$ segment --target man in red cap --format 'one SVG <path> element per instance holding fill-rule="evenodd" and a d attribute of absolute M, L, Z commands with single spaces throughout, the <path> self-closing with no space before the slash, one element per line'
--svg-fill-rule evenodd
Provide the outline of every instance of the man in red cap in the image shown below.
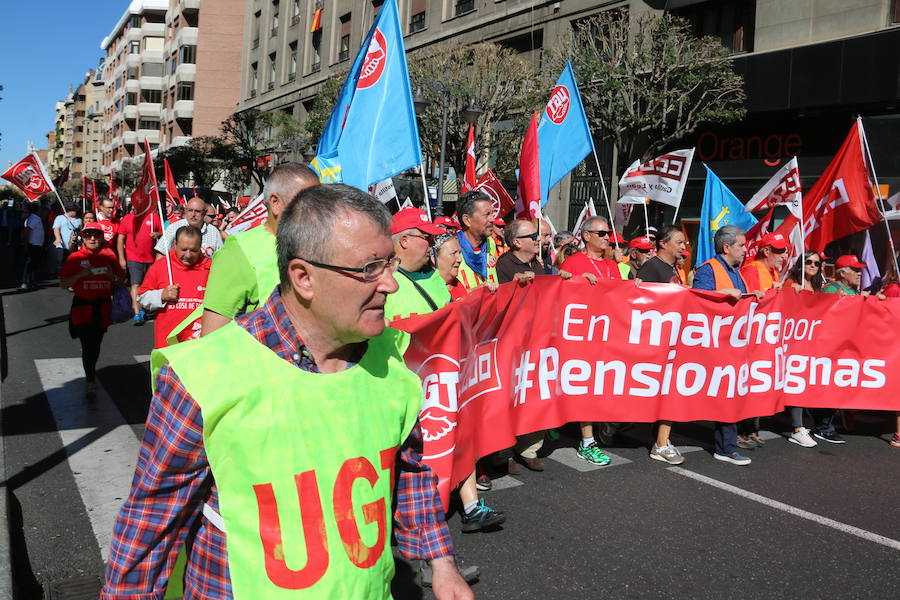
<path fill-rule="evenodd" d="M 496 246 L 498 258 L 509 250 L 511 248 L 505 243 L 503 231 L 506 226 L 505 222 L 502 218 L 498 217 L 493 220 L 493 230 L 491 234 Z"/>
<path fill-rule="evenodd" d="M 460 228 L 459 224 L 450 217 L 446 216 L 439 216 L 434 221 L 434 225 L 442 229 L 447 233 L 456 233 Z"/>
<path fill-rule="evenodd" d="M 859 295 L 858 289 L 860 282 L 862 269 L 867 266 L 860 261 L 853 255 L 842 255 L 835 260 L 835 279 L 824 286 L 822 290 L 823 293 L 837 293 L 843 295 Z"/>
<path fill-rule="evenodd" d="M 400 260 L 400 266 L 394 275 L 399 287 L 396 293 L 388 295 L 385 306 L 385 318 L 389 321 L 405 318 L 411 315 L 430 313 L 448 304 L 451 300 L 447 287 L 438 270 L 434 269 L 428 259 L 434 235 L 442 235 L 445 231 L 432 223 L 423 210 L 411 206 L 396 213 L 393 217 L 391 231 L 395 254 Z"/>
<path fill-rule="evenodd" d="M 758 251 L 754 260 L 741 268 L 740 272 L 747 284 L 748 292 L 758 290 L 764 293 L 772 288 L 781 289 L 781 276 L 780 269 L 783 265 L 789 246 L 787 239 L 781 233 L 771 232 L 762 237 Z"/>
<path fill-rule="evenodd" d="M 628 261 L 629 271 L 626 278 L 631 280 L 635 279 L 639 270 L 653 255 L 654 245 L 648 236 L 640 236 L 632 239 L 628 244 Z"/>

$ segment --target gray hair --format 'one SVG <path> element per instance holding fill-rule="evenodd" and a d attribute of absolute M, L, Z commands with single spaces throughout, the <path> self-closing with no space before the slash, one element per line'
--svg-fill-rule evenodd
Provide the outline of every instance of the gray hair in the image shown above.
<path fill-rule="evenodd" d="M 745 231 L 741 228 L 735 225 L 726 225 L 716 230 L 714 237 L 714 245 L 716 254 L 721 254 L 724 250 L 725 245 L 732 245 L 736 243 L 738 236 L 745 235 Z"/>
<path fill-rule="evenodd" d="M 288 204 L 280 218 L 277 233 L 277 250 L 280 281 L 285 287 L 288 282 L 288 266 L 295 257 L 318 262 L 329 262 L 333 251 L 332 234 L 336 222 L 349 213 L 359 213 L 375 223 L 385 236 L 390 236 L 391 215 L 385 206 L 370 195 L 356 188 L 341 184 L 318 184 L 303 190 Z"/>
<path fill-rule="evenodd" d="M 319 182 L 318 176 L 310 167 L 298 163 L 288 162 L 279 165 L 275 168 L 266 181 L 263 191 L 265 204 L 268 208 L 271 195 L 275 194 L 282 198 L 286 203 L 293 199 L 285 196 L 293 191 L 296 180 L 305 181 L 313 185 Z"/>
<path fill-rule="evenodd" d="M 506 244 L 510 249 L 514 249 L 515 247 L 513 243 L 515 239 L 519 236 L 520 232 L 525 224 L 532 222 L 524 219 L 515 219 L 506 226 L 503 231 L 504 239 Z"/>
<path fill-rule="evenodd" d="M 601 222 L 609 228 L 609 222 L 604 216 L 595 215 L 587 218 L 584 222 L 581 229 L 583 231 L 591 225 L 596 222 Z"/>
<path fill-rule="evenodd" d="M 574 234 L 570 231 L 566 230 L 561 231 L 557 232 L 552 241 L 554 249 L 561 246 L 564 240 L 568 238 L 575 238 Z"/>
<path fill-rule="evenodd" d="M 418 228 L 409 228 L 391 236 L 393 243 L 399 241 L 401 237 L 405 236 L 409 236 L 418 234 L 420 235 Z"/>

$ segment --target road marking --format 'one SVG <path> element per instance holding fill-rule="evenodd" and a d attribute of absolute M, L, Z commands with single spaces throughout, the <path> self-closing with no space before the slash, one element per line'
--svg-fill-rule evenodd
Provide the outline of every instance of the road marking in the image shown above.
<path fill-rule="evenodd" d="M 678 450 L 683 454 L 701 451 L 705 448 L 698 446 L 677 446 Z"/>
<path fill-rule="evenodd" d="M 633 462 L 631 460 L 609 452 L 604 450 L 604 451 L 612 460 L 610 464 L 602 466 L 590 463 L 578 457 L 575 448 L 558 448 L 553 451 L 553 453 L 546 457 L 581 472 L 587 472 L 595 470 L 609 468 Z"/>
<path fill-rule="evenodd" d="M 151 358 L 151 355 L 134 355 L 134 358 L 137 363 L 149 363 Z"/>
<path fill-rule="evenodd" d="M 491 480 L 492 486 L 491 491 L 502 490 L 524 485 L 525 483 L 508 475 Z"/>
<path fill-rule="evenodd" d="M 900 541 L 896 540 L 825 517 L 754 493 L 703 475 L 678 467 L 671 467 L 667 470 L 762 504 L 840 531 L 900 551 Z"/>
<path fill-rule="evenodd" d="M 758 432 L 761 439 L 765 441 L 771 440 L 778 439 L 782 438 L 783 436 L 777 433 L 763 430 Z"/>
<path fill-rule="evenodd" d="M 84 397 L 84 374 L 80 358 L 34 360 L 35 364 L 61 439 L 68 455 L 68 463 L 87 511 L 103 560 L 107 559 L 115 518 L 129 492 L 134 472 L 139 445 L 132 429 L 125 421 L 107 393 L 98 385 L 96 398 L 88 402 Z"/>

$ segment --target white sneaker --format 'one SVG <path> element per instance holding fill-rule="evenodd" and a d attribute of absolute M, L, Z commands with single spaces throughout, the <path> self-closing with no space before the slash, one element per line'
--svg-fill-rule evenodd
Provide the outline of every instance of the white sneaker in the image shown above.
<path fill-rule="evenodd" d="M 813 440 L 809 433 L 809 430 L 805 428 L 799 428 L 801 429 L 790 434 L 787 440 L 806 448 L 809 448 L 817 446 L 817 442 Z"/>
<path fill-rule="evenodd" d="M 650 453 L 650 458 L 671 464 L 676 465 L 682 464 L 685 459 L 674 445 L 669 444 L 661 447 L 660 448 L 655 442 Z"/>

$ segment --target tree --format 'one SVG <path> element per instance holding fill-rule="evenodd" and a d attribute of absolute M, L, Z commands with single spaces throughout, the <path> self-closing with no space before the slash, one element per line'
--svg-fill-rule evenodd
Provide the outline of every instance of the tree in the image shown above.
<path fill-rule="evenodd" d="M 482 171 L 490 162 L 498 173 L 511 175 L 516 167 L 523 133 L 531 116 L 530 111 L 541 103 L 540 99 L 547 91 L 541 84 L 540 74 L 533 64 L 514 51 L 492 43 L 462 44 L 448 43 L 426 47 L 410 54 L 409 65 L 413 91 L 419 90 L 431 102 L 418 118 L 421 141 L 425 155 L 435 160 L 439 157 L 443 111 L 442 90 L 449 94 L 448 124 L 446 150 L 447 163 L 459 173 L 464 171 L 468 128 L 463 112 L 471 103 L 484 111 L 476 123 L 476 147 L 479 153 L 478 168 Z"/>
<path fill-rule="evenodd" d="M 325 80 L 315 98 L 311 109 L 307 114 L 303 126 L 307 136 L 312 140 L 318 141 L 330 116 L 347 75 L 349 69 L 344 69 L 334 73 Z"/>
<path fill-rule="evenodd" d="M 172 147 L 163 152 L 154 163 L 158 182 L 164 182 L 164 164 L 163 159 L 168 159 L 176 184 L 211 187 L 222 178 L 227 168 L 226 162 L 233 153 L 233 149 L 230 143 L 221 138 L 213 136 L 193 137 L 188 144 Z"/>
<path fill-rule="evenodd" d="M 226 177 L 230 185 L 243 187 L 253 181 L 262 189 L 269 169 L 269 165 L 261 164 L 256 160 L 270 154 L 275 147 L 286 140 L 306 138 L 305 131 L 292 116 L 280 110 L 262 112 L 257 109 L 251 109 L 233 114 L 221 124 L 221 139 L 226 143 L 222 147 L 224 166 L 227 170 Z"/>
<path fill-rule="evenodd" d="M 728 51 L 716 37 L 694 37 L 688 21 L 666 14 L 658 15 L 647 13 L 631 21 L 626 8 L 605 11 L 580 21 L 572 33 L 551 56 L 549 64 L 558 74 L 566 59 L 571 59 L 583 98 L 587 115 L 594 133 L 612 141 L 622 157 L 620 172 L 633 160 L 651 158 L 691 133 L 702 123 L 726 124 L 745 116 L 743 78 L 733 70 Z"/>

